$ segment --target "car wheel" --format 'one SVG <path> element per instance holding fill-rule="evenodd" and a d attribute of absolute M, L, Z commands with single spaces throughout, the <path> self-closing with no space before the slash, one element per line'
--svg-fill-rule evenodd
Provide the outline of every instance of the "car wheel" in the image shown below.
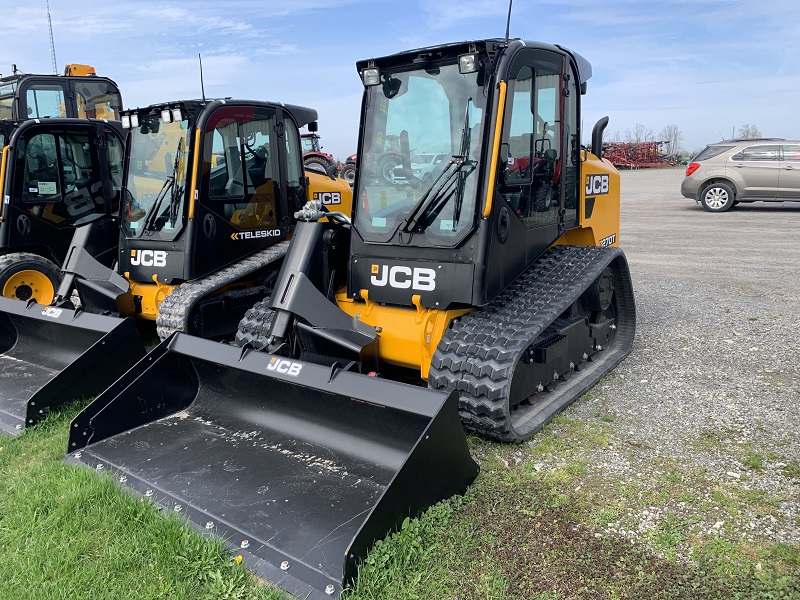
<path fill-rule="evenodd" d="M 733 189 L 728 183 L 718 182 L 708 186 L 702 191 L 700 201 L 702 205 L 707 211 L 714 212 L 723 212 L 728 210 L 734 205 L 735 199 L 735 193 Z"/>

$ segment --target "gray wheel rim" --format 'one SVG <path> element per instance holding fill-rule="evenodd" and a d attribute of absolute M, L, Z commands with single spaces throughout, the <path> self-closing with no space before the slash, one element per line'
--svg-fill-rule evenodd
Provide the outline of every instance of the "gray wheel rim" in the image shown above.
<path fill-rule="evenodd" d="M 724 188 L 718 187 L 712 187 L 705 193 L 705 201 L 707 206 L 712 209 L 718 210 L 724 207 L 729 202 L 729 194 Z"/>

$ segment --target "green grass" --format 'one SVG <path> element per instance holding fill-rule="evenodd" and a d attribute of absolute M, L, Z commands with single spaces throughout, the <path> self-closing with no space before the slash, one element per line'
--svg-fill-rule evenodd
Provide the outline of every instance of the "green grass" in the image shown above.
<path fill-rule="evenodd" d="M 694 527 L 707 511 L 722 511 L 725 521 L 745 508 L 769 515 L 784 500 L 726 485 L 703 490 L 698 484 L 699 474 L 664 460 L 652 464 L 647 477 L 615 480 L 592 473 L 592 452 L 615 442 L 602 413 L 591 423 L 560 418 L 527 445 L 496 444 L 470 436 L 470 450 L 481 459 L 482 472 L 463 498 L 452 498 L 433 506 L 421 518 L 406 520 L 401 530 L 378 543 L 363 564 L 355 588 L 344 593 L 347 600 L 390 599 L 511 599 L 556 600 L 578 598 L 800 598 L 800 547 L 770 542 L 743 544 L 721 531 L 705 536 Z M 160 512 L 150 503 L 125 492 L 109 477 L 62 462 L 69 415 L 64 414 L 17 438 L 0 441 L 0 598 L 263 599 L 276 600 L 285 596 L 257 580 L 224 549 L 220 541 L 192 531 L 169 511 Z M 644 545 L 607 531 L 619 520 L 644 506 L 661 506 L 661 516 L 647 535 Z M 549 463 L 542 471 L 531 467 L 538 459 Z M 677 505 L 696 511 L 688 515 L 675 513 Z M 796 473 L 796 463 L 786 467 L 789 477 Z"/>
<path fill-rule="evenodd" d="M 170 598 L 215 599 L 277 599 L 283 596 L 256 583 L 253 577 L 225 551 L 220 541 L 204 539 L 173 517 L 164 518 L 153 505 L 121 491 L 109 477 L 99 477 L 88 469 L 73 466 L 61 461 L 66 447 L 68 419 L 63 416 L 52 419 L 34 431 L 27 431 L 17 439 L 0 439 L 0 598 L 17 599 L 88 598 L 153 599 Z"/>

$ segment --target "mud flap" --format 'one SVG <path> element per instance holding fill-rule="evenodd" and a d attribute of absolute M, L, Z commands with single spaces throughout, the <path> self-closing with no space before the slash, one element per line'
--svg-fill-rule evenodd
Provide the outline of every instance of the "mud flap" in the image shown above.
<path fill-rule="evenodd" d="M 51 411 L 73 400 L 95 396 L 126 371 L 144 355 L 145 351 L 132 319 L 124 319 L 0 298 L 0 431 L 17 435 L 26 427 L 34 426 Z"/>
<path fill-rule="evenodd" d="M 436 502 L 465 491 L 479 470 L 470 456 L 457 411 L 457 396 L 366 376 L 344 370 L 280 358 L 178 333 L 166 340 L 76 417 L 70 432 L 68 459 L 111 474 L 133 490 L 186 517 L 199 529 L 221 535 L 233 551 L 244 556 L 248 568 L 299 597 L 336 597 L 355 577 L 358 565 L 374 542 Z"/>

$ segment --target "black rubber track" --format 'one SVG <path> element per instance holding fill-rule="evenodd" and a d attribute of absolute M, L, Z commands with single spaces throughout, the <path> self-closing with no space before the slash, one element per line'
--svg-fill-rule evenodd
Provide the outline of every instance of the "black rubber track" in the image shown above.
<path fill-rule="evenodd" d="M 523 441 L 531 436 L 624 359 L 631 349 L 635 328 L 635 304 L 629 270 L 624 253 L 618 248 L 555 246 L 546 253 L 492 302 L 453 321 L 441 340 L 433 357 L 428 381 L 431 388 L 460 391 L 460 415 L 465 426 L 486 436 L 503 441 Z M 611 346 L 594 353 L 580 371 L 575 372 L 566 380 L 547 387 L 532 404 L 522 404 L 511 411 L 508 399 L 513 374 L 526 349 L 533 344 L 546 328 L 574 303 L 608 265 L 614 273 L 616 316 L 616 335 Z M 530 390 L 531 397 L 538 391 Z"/>
<path fill-rule="evenodd" d="M 159 305 L 159 311 L 156 319 L 157 331 L 160 339 L 164 340 L 176 331 L 189 332 L 189 321 L 193 308 L 201 301 L 217 290 L 232 283 L 245 279 L 249 275 L 266 266 L 277 261 L 285 255 L 288 248 L 289 242 L 283 241 L 275 244 L 204 278 L 184 283 L 168 295 Z M 247 289 L 240 292 L 247 294 Z"/>

